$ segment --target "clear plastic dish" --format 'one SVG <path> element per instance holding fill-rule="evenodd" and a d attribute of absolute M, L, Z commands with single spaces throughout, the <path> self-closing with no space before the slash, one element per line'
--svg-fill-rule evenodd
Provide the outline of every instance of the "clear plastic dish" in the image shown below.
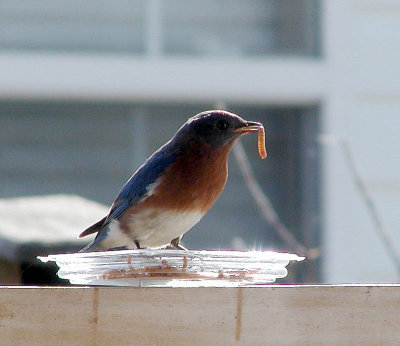
<path fill-rule="evenodd" d="M 51 255 L 44 257 L 38 257 L 42 262 L 55 261 L 59 267 L 58 276 L 63 279 L 67 279 L 73 284 L 148 287 L 152 286 L 179 287 L 191 287 L 220 286 L 227 287 L 250 286 L 271 283 L 287 275 L 286 267 L 290 261 L 300 261 L 305 259 L 294 254 L 256 251 L 222 251 L 214 250 L 188 251 L 164 249 L 158 250 L 141 249 L 139 250 L 129 250 L 98 252 Z"/>

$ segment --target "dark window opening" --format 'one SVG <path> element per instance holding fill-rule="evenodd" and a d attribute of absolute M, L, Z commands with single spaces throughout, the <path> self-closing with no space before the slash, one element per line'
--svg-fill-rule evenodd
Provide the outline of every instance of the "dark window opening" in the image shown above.
<path fill-rule="evenodd" d="M 0 109 L 0 198 L 63 193 L 77 194 L 110 205 L 121 187 L 134 171 L 153 151 L 170 139 L 187 118 L 201 111 L 214 108 L 212 104 L 124 104 L 90 103 L 8 102 L 1 102 Z M 242 142 L 259 183 L 274 205 L 283 221 L 300 241 L 309 248 L 319 247 L 320 218 L 319 197 L 319 151 L 315 140 L 319 127 L 318 106 L 269 107 L 231 104 L 229 110 L 247 119 L 262 122 L 266 129 L 266 135 L 269 157 L 265 160 L 260 160 L 257 150 L 257 136 L 253 134 L 243 137 Z M 292 251 L 276 234 L 260 215 L 256 205 L 245 185 L 232 152 L 229 161 L 229 178 L 225 189 L 215 205 L 199 224 L 185 234 L 183 241 L 189 248 L 232 249 L 241 246 L 246 249 L 271 249 L 277 251 Z M 317 282 L 319 278 L 319 267 L 317 262 L 309 261 L 301 265 L 297 265 L 295 273 L 289 278 L 289 282 Z M 33 283 L 32 276 L 27 276 L 26 282 Z"/>

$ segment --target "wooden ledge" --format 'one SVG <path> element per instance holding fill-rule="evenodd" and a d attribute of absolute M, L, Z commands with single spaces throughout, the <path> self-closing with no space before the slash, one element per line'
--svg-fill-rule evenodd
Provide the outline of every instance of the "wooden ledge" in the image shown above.
<path fill-rule="evenodd" d="M 272 285 L 253 288 L 138 288 L 104 287 L 26 287 L 20 286 L 0 288 L 0 332 L 2 345 L 55 345 L 59 344 L 78 345 L 230 345 L 234 344 L 251 345 L 281 344 L 292 345 L 325 344 L 398 344 L 400 340 L 400 285 L 302 285 L 296 286 Z"/>

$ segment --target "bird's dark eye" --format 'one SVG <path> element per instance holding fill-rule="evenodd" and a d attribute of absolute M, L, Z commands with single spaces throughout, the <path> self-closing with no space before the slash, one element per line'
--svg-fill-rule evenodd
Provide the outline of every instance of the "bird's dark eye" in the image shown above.
<path fill-rule="evenodd" d="M 224 130 L 228 128 L 229 126 L 228 122 L 225 120 L 219 120 L 216 125 L 216 127 L 220 130 Z"/>

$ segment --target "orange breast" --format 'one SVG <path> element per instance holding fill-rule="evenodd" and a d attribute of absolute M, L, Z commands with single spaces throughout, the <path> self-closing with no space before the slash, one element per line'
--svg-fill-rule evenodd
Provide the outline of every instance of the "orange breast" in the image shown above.
<path fill-rule="evenodd" d="M 205 214 L 214 203 L 222 191 L 225 185 L 227 177 L 227 158 L 231 146 L 215 149 L 204 145 L 194 148 L 178 158 L 176 162 L 169 167 L 161 178 L 160 185 L 157 186 L 153 194 L 140 203 L 136 205 L 130 210 L 130 214 L 138 212 L 146 208 L 157 208 L 191 212 L 194 211 Z"/>

